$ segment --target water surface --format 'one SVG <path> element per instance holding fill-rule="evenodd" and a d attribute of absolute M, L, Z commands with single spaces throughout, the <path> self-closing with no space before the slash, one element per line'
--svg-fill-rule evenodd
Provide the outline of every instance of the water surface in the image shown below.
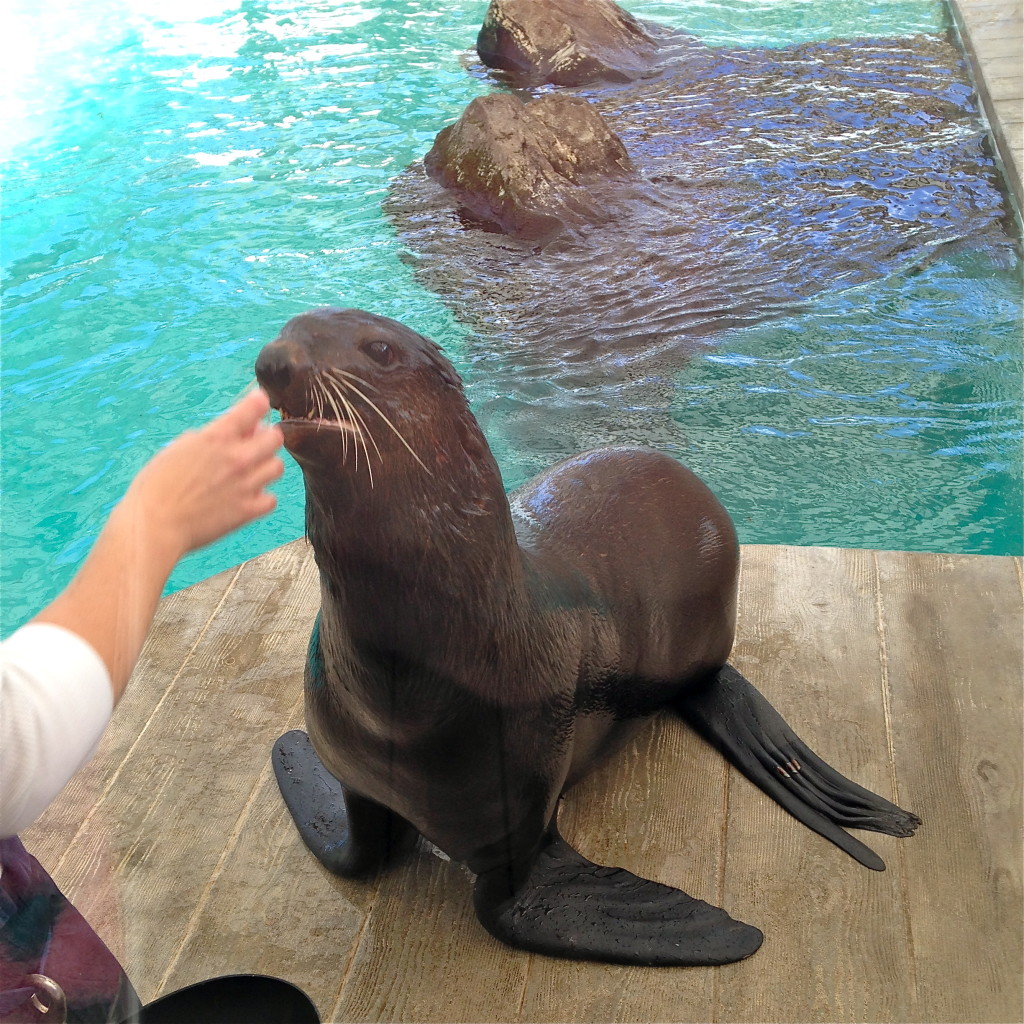
<path fill-rule="evenodd" d="M 466 59 L 487 3 L 261 1 L 166 4 L 85 0 L 75 3 L 14 4 L 1 45 L 8 72 L 0 146 L 4 162 L 2 416 L 3 535 L 0 550 L 0 617 L 6 634 L 58 592 L 79 564 L 110 509 L 146 457 L 182 429 L 218 412 L 249 385 L 255 353 L 291 315 L 326 302 L 359 306 L 404 320 L 442 343 L 465 375 L 511 485 L 548 462 L 564 416 L 577 417 L 583 395 L 562 396 L 540 378 L 524 392 L 500 395 L 473 329 L 416 280 L 381 206 L 393 178 L 428 149 L 436 132 L 493 84 L 467 71 Z M 908 270 L 789 318 L 715 337 L 666 383 L 656 430 L 642 401 L 613 417 L 635 423 L 635 440 L 659 442 L 707 475 L 737 519 L 744 539 L 963 550 L 1019 551 L 1020 454 L 1013 437 L 1020 395 L 1019 270 L 1015 262 L 981 249 Z M 630 11 L 693 30 L 712 46 L 787 46 L 834 37 L 890 37 L 943 31 L 943 8 L 930 2 L 817 4 L 627 2 Z M 182 563 L 171 586 L 183 586 L 302 534 L 301 479 L 294 465 L 278 487 L 279 512 Z M 548 408 L 549 427 L 517 449 L 506 444 L 527 401 Z M 906 506 L 910 480 L 928 481 L 927 517 Z M 899 461 L 881 473 L 875 452 L 891 450 Z M 890 318 L 898 323 L 898 346 L 885 335 Z M 863 494 L 883 496 L 867 514 Z M 594 423 L 607 417 L 595 397 Z"/>

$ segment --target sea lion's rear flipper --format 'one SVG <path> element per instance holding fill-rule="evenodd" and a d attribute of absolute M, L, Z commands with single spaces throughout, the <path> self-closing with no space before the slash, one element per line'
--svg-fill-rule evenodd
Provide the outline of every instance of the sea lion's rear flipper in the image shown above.
<path fill-rule="evenodd" d="M 673 704 L 682 717 L 707 740 L 719 749 L 735 767 L 805 825 L 831 841 L 864 865 L 876 871 L 886 868 L 880 857 L 838 826 L 873 830 L 900 837 L 912 835 L 921 819 L 851 781 L 814 754 L 796 735 L 770 703 L 732 666 L 727 665 L 703 687 L 683 693 Z"/>
<path fill-rule="evenodd" d="M 724 911 L 666 885 L 638 877 L 623 869 L 596 866 L 568 845 L 554 830 L 521 882 L 511 891 L 508 866 L 478 876 L 473 899 L 479 920 L 493 936 L 514 947 L 551 956 L 645 966 L 707 966 L 735 962 L 754 954 L 764 939 L 759 929 L 734 920 Z"/>
<path fill-rule="evenodd" d="M 330 872 L 347 877 L 353 877 L 373 871 L 415 840 L 415 830 L 403 819 L 385 807 L 348 790 L 324 766 L 304 731 L 294 730 L 277 739 L 272 752 L 273 767 L 282 796 L 306 846 Z"/>

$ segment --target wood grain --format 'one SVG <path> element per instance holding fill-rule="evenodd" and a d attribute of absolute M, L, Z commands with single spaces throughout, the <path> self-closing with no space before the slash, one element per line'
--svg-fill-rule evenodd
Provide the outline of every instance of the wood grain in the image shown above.
<path fill-rule="evenodd" d="M 727 904 L 766 932 L 766 941 L 757 957 L 723 970 L 711 1020 L 758 1021 L 777 1019 L 782 1004 L 792 1021 L 892 1021 L 906 1019 L 913 1001 L 907 980 L 911 967 L 898 872 L 872 873 L 797 822 L 735 772 L 730 785 L 726 880 Z M 741 590 L 741 627 L 733 663 L 756 683 L 808 745 L 845 775 L 891 799 L 893 790 L 878 648 L 876 585 L 872 554 L 864 550 L 745 548 Z M 899 840 L 862 832 L 860 836 L 891 865 Z"/>
<path fill-rule="evenodd" d="M 656 719 L 625 751 L 566 796 L 560 817 L 564 835 L 591 859 L 678 886 L 765 930 L 765 946 L 747 962 L 715 969 L 639 969 L 555 960 L 509 950 L 486 935 L 471 912 L 471 876 L 421 845 L 404 861 L 361 883 L 332 878 L 305 851 L 278 796 L 267 756 L 276 735 L 301 723 L 301 677 L 308 632 L 320 600 L 315 569 L 305 542 L 296 542 L 165 599 L 131 684 L 94 761 L 23 838 L 116 951 L 144 998 L 220 972 L 261 971 L 285 977 L 307 990 L 327 1021 L 806 1021 L 1019 1021 L 1024 1019 L 1021 986 L 1021 810 L 1022 570 L 1020 559 L 746 546 L 735 663 L 771 700 L 809 744 L 844 773 L 922 815 L 924 827 L 909 841 L 862 833 L 890 866 L 884 874 L 868 871 L 790 817 L 669 714 Z"/>
<path fill-rule="evenodd" d="M 1017 567 L 1010 558 L 878 554 L 885 646 L 892 697 L 892 727 L 901 792 L 925 821 L 918 837 L 901 852 L 920 1019 L 999 1022 L 1024 1020 L 1024 995 L 1022 991 L 1021 762 L 1022 598 Z"/>

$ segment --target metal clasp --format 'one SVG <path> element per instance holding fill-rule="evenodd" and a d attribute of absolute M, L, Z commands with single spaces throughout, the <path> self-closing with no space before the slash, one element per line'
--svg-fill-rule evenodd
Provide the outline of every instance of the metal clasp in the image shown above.
<path fill-rule="evenodd" d="M 32 995 L 31 1002 L 38 1011 L 46 1016 L 47 1024 L 66 1024 L 67 1014 L 66 996 L 60 985 L 47 976 L 36 974 L 28 975 L 27 980 L 35 986 L 38 991 Z M 39 998 L 41 993 L 47 1001 L 45 1003 Z"/>

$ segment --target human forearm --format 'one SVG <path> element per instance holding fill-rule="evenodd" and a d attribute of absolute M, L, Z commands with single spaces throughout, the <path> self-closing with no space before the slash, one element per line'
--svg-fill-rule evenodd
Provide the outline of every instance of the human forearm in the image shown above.
<path fill-rule="evenodd" d="M 282 441 L 279 428 L 261 425 L 260 420 L 270 406 L 264 393 L 255 391 L 198 431 L 188 431 L 164 448 L 139 472 L 122 501 L 116 507 L 88 557 L 68 588 L 33 620 L 53 623 L 74 631 L 93 646 L 107 666 L 115 699 L 119 699 L 142 647 L 165 584 L 177 561 L 185 554 L 214 541 L 247 522 L 274 509 L 274 497 L 264 488 L 284 470 L 276 452 Z"/>
<path fill-rule="evenodd" d="M 146 637 L 163 589 L 174 566 L 183 553 L 179 546 L 145 515 L 145 509 L 130 493 L 115 509 L 82 567 L 67 588 L 33 620 L 62 626 L 79 635 L 95 649 L 107 667 L 115 702 L 120 698 Z"/>

